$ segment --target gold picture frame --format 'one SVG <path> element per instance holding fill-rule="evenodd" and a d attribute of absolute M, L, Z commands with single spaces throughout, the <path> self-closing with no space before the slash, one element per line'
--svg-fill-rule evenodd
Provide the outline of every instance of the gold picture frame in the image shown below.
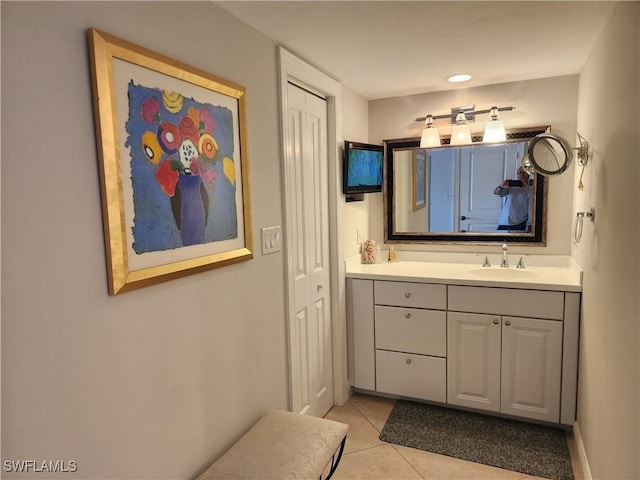
<path fill-rule="evenodd" d="M 113 295 L 253 258 L 244 88 L 221 78 L 95 29 L 88 30 L 100 179 L 109 294 Z"/>

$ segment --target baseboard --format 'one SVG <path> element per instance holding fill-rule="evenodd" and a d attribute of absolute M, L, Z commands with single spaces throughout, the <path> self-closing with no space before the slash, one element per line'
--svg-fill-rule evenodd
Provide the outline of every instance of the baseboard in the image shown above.
<path fill-rule="evenodd" d="M 573 432 L 576 445 L 582 470 L 584 476 L 584 480 L 593 480 L 590 469 L 587 457 L 586 452 L 577 420 L 573 426 Z"/>

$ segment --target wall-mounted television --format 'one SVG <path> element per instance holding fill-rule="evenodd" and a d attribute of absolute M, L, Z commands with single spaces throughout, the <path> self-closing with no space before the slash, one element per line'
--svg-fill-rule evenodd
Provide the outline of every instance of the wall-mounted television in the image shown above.
<path fill-rule="evenodd" d="M 345 141 L 344 151 L 343 176 L 343 193 L 348 196 L 356 194 L 378 192 L 382 192 L 383 170 L 383 160 L 384 150 L 383 146 L 347 141 Z"/>

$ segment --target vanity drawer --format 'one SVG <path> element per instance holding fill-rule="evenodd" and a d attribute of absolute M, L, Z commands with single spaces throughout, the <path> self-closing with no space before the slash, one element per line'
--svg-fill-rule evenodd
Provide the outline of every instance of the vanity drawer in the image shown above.
<path fill-rule="evenodd" d="M 383 306 L 375 306 L 375 340 L 376 348 L 380 349 L 445 357 L 446 353 L 446 312 L 442 311 Z"/>
<path fill-rule="evenodd" d="M 446 402 L 446 359 L 442 358 L 392 352 L 381 350 L 376 350 L 376 388 L 378 392 L 444 403 Z"/>
<path fill-rule="evenodd" d="M 385 305 L 420 308 L 426 308 L 446 310 L 446 285 L 387 281 L 375 281 L 374 286 L 374 299 L 376 304 L 381 305 Z"/>
<path fill-rule="evenodd" d="M 564 315 L 564 292 L 550 291 L 481 287 L 449 286 L 448 293 L 448 309 L 452 311 L 493 314 L 558 320 L 562 320 Z"/>

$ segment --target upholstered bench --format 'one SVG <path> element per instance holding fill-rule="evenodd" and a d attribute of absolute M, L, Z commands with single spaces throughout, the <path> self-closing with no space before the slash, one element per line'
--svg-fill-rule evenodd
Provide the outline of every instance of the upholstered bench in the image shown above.
<path fill-rule="evenodd" d="M 348 425 L 330 420 L 302 415 L 284 411 L 274 410 L 265 415 L 221 457 L 206 470 L 198 479 L 203 480 L 239 479 L 250 480 L 287 480 L 291 479 L 302 480 L 328 479 L 332 476 L 340 460 L 346 440 Z"/>

